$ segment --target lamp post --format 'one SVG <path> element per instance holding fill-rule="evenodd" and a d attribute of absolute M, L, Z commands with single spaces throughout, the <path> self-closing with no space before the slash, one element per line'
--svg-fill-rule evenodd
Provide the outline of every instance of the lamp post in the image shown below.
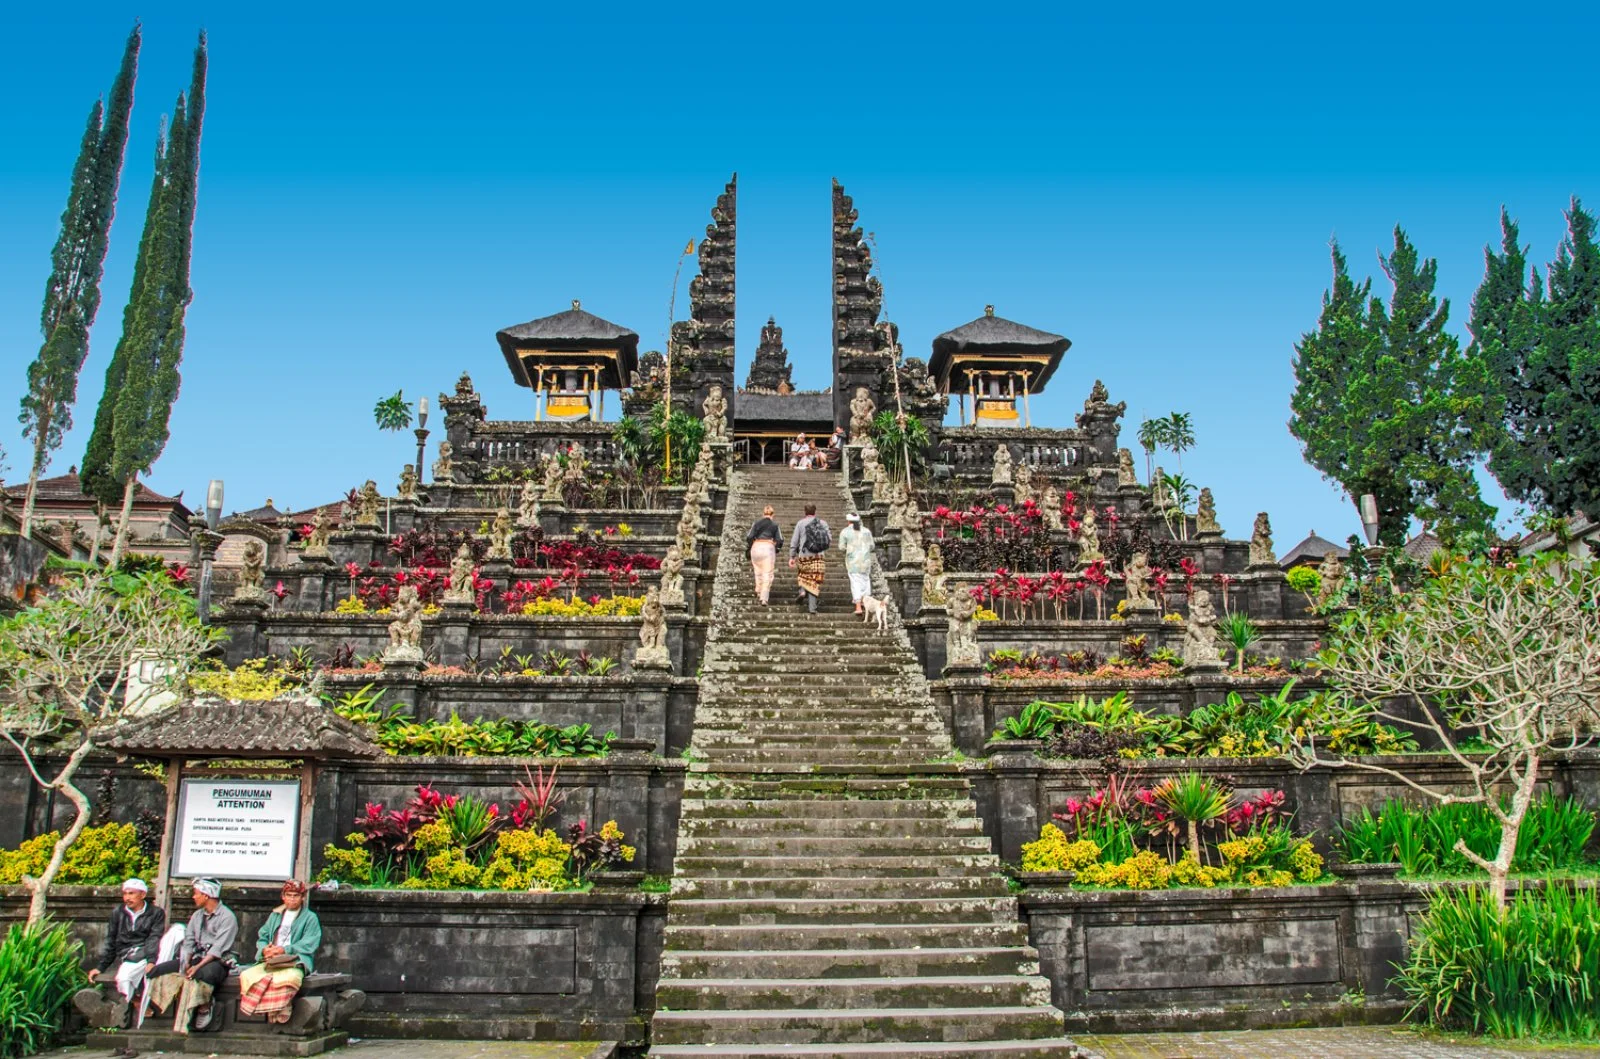
<path fill-rule="evenodd" d="M 1359 499 L 1359 509 L 1363 530 L 1369 547 L 1375 547 L 1378 542 L 1379 524 L 1377 502 L 1374 494 L 1368 493 L 1362 495 Z"/>
<path fill-rule="evenodd" d="M 429 412 L 429 403 L 426 396 L 421 396 L 418 401 L 418 426 L 415 431 L 417 442 L 416 477 L 419 482 L 423 481 L 425 446 L 429 432 L 426 428 Z"/>
<path fill-rule="evenodd" d="M 216 531 L 219 522 L 224 500 L 224 482 L 218 478 L 209 482 L 206 497 L 204 523 L 202 527 L 197 528 L 201 568 L 200 582 L 197 605 L 197 613 L 202 622 L 208 621 L 213 577 L 213 563 L 222 538 Z"/>

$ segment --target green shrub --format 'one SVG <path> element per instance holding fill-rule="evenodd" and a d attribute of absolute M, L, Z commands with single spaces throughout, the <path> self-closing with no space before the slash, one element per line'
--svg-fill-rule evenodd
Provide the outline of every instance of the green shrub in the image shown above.
<path fill-rule="evenodd" d="M 1396 980 L 1413 1002 L 1412 1015 L 1420 1014 L 1437 1027 L 1505 1037 L 1600 1037 L 1600 899 L 1594 890 L 1552 884 L 1517 894 L 1502 913 L 1484 886 L 1436 891 L 1413 936 L 1413 949 Z"/>
<path fill-rule="evenodd" d="M 82 946 L 65 925 L 46 923 L 33 926 L 14 924 L 0 943 L 0 1059 L 8 1059 L 33 1054 L 49 1046 L 61 1028 L 64 1011 L 73 993 L 87 983 L 81 965 L 83 958 Z"/>
<path fill-rule="evenodd" d="M 140 846 L 135 825 L 113 823 L 85 829 L 67 851 L 56 884 L 117 885 L 130 876 L 146 877 L 155 873 L 155 862 Z M 14 885 L 22 882 L 24 874 L 37 877 L 45 870 L 55 844 L 60 838 L 60 832 L 50 832 L 23 842 L 16 850 L 0 851 L 0 885 Z"/>
<path fill-rule="evenodd" d="M 1341 827 L 1337 838 L 1345 860 L 1355 863 L 1397 862 L 1407 875 L 1472 875 L 1482 871 L 1454 849 L 1458 839 L 1477 855 L 1491 860 L 1498 851 L 1502 826 L 1487 806 L 1479 804 L 1451 804 L 1417 808 L 1396 799 L 1385 803 L 1376 815 L 1366 808 Z M 1589 867 L 1586 848 L 1596 825 L 1595 815 L 1576 800 L 1543 795 L 1531 804 L 1522 824 L 1512 869 L 1516 872 L 1542 872 Z"/>

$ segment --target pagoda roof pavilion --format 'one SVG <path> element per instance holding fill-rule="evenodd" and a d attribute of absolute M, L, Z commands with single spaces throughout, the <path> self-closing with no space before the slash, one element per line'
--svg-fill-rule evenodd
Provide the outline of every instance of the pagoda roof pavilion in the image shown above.
<path fill-rule="evenodd" d="M 536 387 L 536 374 L 541 368 L 547 372 L 565 369 L 595 371 L 600 388 L 621 389 L 628 385 L 629 376 L 637 367 L 638 334 L 583 310 L 575 298 L 569 310 L 499 330 L 496 337 L 515 380 L 520 386 Z"/>
<path fill-rule="evenodd" d="M 993 305 L 985 307 L 984 315 L 933 339 L 929 373 L 943 392 L 959 391 L 959 386 L 951 388 L 952 375 L 986 371 L 999 372 L 1029 368 L 1029 391 L 1041 392 L 1072 342 L 1064 336 L 1036 329 L 995 315 Z"/>

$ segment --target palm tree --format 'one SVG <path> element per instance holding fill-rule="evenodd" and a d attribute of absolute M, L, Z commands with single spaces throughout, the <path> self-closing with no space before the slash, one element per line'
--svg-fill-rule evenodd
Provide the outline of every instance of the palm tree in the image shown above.
<path fill-rule="evenodd" d="M 1153 455 L 1158 447 L 1164 446 L 1166 441 L 1166 429 L 1169 424 L 1166 419 L 1147 419 L 1141 422 L 1136 437 L 1146 455 L 1147 463 L 1147 481 L 1153 477 Z"/>
<path fill-rule="evenodd" d="M 1173 411 L 1166 419 L 1163 434 L 1163 444 L 1177 455 L 1181 474 L 1182 452 L 1195 445 L 1195 436 L 1190 413 Z"/>
<path fill-rule="evenodd" d="M 1260 641 L 1259 628 L 1243 613 L 1230 613 L 1218 622 L 1217 631 L 1226 642 L 1236 650 L 1236 672 L 1242 672 L 1246 659 L 1246 652 Z"/>
<path fill-rule="evenodd" d="M 1189 505 L 1196 495 L 1194 483 L 1180 474 L 1163 474 L 1161 483 L 1170 501 L 1169 505 L 1162 513 L 1170 532 L 1184 541 L 1188 540 L 1188 527 Z M 1175 532 L 1172 521 L 1175 507 L 1181 528 Z"/>
<path fill-rule="evenodd" d="M 387 431 L 400 431 L 409 427 L 412 420 L 411 405 L 404 399 L 402 390 L 397 390 L 395 394 L 378 401 L 374 408 L 375 421 L 379 429 Z"/>

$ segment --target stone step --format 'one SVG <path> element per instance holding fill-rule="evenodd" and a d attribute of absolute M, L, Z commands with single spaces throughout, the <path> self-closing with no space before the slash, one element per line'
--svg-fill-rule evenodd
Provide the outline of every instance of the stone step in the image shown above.
<path fill-rule="evenodd" d="M 970 806 L 970 785 L 964 777 L 945 778 L 933 777 L 925 779 L 887 778 L 882 779 L 840 778 L 821 773 L 807 776 L 778 777 L 765 770 L 759 776 L 720 775 L 694 773 L 687 779 L 684 792 L 685 808 L 691 799 L 769 799 L 775 796 L 805 801 L 832 800 L 841 797 L 870 800 L 896 799 L 921 800 L 929 798 L 953 799 Z"/>
<path fill-rule="evenodd" d="M 983 836 L 982 823 L 976 816 L 957 818 L 947 816 L 871 818 L 852 816 L 828 817 L 751 817 L 697 816 L 685 816 L 681 822 L 678 835 L 685 837 L 744 835 L 767 837 L 801 834 L 880 835 Z"/>
<path fill-rule="evenodd" d="M 863 751 L 887 749 L 891 750 L 913 746 L 935 748 L 935 756 L 948 750 L 948 741 L 931 732 L 906 732 L 887 734 L 866 729 L 832 731 L 818 727 L 800 729 L 752 725 L 738 728 L 697 727 L 693 739 L 695 747 L 750 748 L 772 749 L 803 748 L 815 755 L 809 760 L 824 761 L 851 760 L 855 755 L 839 753 L 853 747 Z"/>
<path fill-rule="evenodd" d="M 677 846 L 677 857 L 755 856 L 765 853 L 782 857 L 815 855 L 826 858 L 921 856 L 934 857 L 991 852 L 990 840 L 982 834 L 965 835 L 933 834 L 907 837 L 887 836 L 847 836 L 776 834 L 772 835 L 698 836 L 682 836 Z"/>
<path fill-rule="evenodd" d="M 1019 975 L 973 976 L 874 977 L 838 979 L 661 979 L 657 988 L 657 1006 L 677 1010 L 759 1010 L 777 1007 L 806 1010 L 868 1008 L 971 1007 L 990 1004 L 1019 1007 L 1048 1005 L 1051 997 L 1047 979 Z"/>
<path fill-rule="evenodd" d="M 946 798 L 907 798 L 893 800 L 837 798 L 698 798 L 693 802 L 693 816 L 702 819 L 714 818 L 759 819 L 805 818 L 918 819 L 967 819 L 976 817 L 975 809 L 967 802 Z"/>
<path fill-rule="evenodd" d="M 873 925 L 891 924 L 902 925 L 991 922 L 1014 923 L 1018 916 L 1015 898 L 931 898 L 918 900 L 898 898 L 803 899 L 703 899 L 673 896 L 673 926 L 787 926 L 823 922 L 831 924 L 858 923 Z"/>
<path fill-rule="evenodd" d="M 1002 922 L 911 924 L 815 923 L 799 925 L 706 926 L 678 925 L 669 920 L 665 930 L 666 947 L 676 950 L 790 951 L 795 950 L 933 948 L 983 948 L 1005 945 L 1021 946 L 1027 943 L 1026 925 L 1018 922 Z"/>
<path fill-rule="evenodd" d="M 650 1056 L 665 1059 L 691 1059 L 702 1056 L 712 1059 L 781 1059 L 785 1057 L 828 1057 L 832 1059 L 950 1059 L 954 1057 L 970 1057 L 974 1059 L 1079 1059 L 1086 1054 L 1065 1040 L 1038 1040 L 1032 1041 L 895 1042 L 800 1044 L 657 1045 L 651 1048 Z"/>
<path fill-rule="evenodd" d="M 868 1008 L 833 1011 L 782 1009 L 763 1011 L 658 1011 L 652 1022 L 652 1040 L 668 1045 L 680 1043 L 841 1044 L 889 1040 L 968 1042 L 975 1040 L 1020 1040 L 1061 1037 L 1064 1019 L 1059 1011 L 1042 1005 L 932 1009 L 914 1008 Z"/>
<path fill-rule="evenodd" d="M 888 764 L 902 762 L 909 756 L 913 760 L 926 760 L 942 756 L 948 752 L 945 746 L 932 743 L 909 749 L 886 747 L 876 748 L 864 747 L 853 753 L 835 747 L 825 753 L 809 748 L 772 749 L 732 748 L 719 750 L 715 743 L 702 744 L 697 737 L 693 742 L 695 749 L 706 753 L 707 760 L 699 765 L 704 769 L 715 769 L 732 764 L 751 766 L 781 764 L 803 765 L 809 768 L 814 764 L 853 768 L 857 764 Z"/>
<path fill-rule="evenodd" d="M 736 950 L 664 951 L 661 972 L 665 978 L 814 979 L 844 980 L 855 977 L 982 975 L 1038 975 L 1038 953 L 1027 946 L 940 947 L 922 946 L 907 948 L 756 951 Z"/>
<path fill-rule="evenodd" d="M 1005 877 L 995 874 L 980 874 L 971 876 L 878 878 L 868 877 L 808 876 L 785 878 L 749 877 L 697 878 L 674 878 L 671 885 L 674 901 L 680 896 L 690 899 L 862 899 L 891 898 L 909 900 L 928 898 L 997 897 L 1008 895 Z"/>
<path fill-rule="evenodd" d="M 935 718 L 906 718 L 902 712 L 889 707 L 874 709 L 781 708 L 753 710 L 734 707 L 715 707 L 696 712 L 695 731 L 746 730 L 771 735 L 784 733 L 801 734 L 816 731 L 839 733 L 880 733 L 897 728 L 911 733 L 944 735 L 944 725 Z"/>
<path fill-rule="evenodd" d="M 971 853 L 932 859 L 925 855 L 907 856 L 820 856 L 779 855 L 775 856 L 687 855 L 680 850 L 675 860 L 675 871 L 679 876 L 692 878 L 737 876 L 802 877 L 822 875 L 853 875 L 857 877 L 883 879 L 904 876 L 987 876 L 999 870 L 999 861 L 993 854 Z"/>

